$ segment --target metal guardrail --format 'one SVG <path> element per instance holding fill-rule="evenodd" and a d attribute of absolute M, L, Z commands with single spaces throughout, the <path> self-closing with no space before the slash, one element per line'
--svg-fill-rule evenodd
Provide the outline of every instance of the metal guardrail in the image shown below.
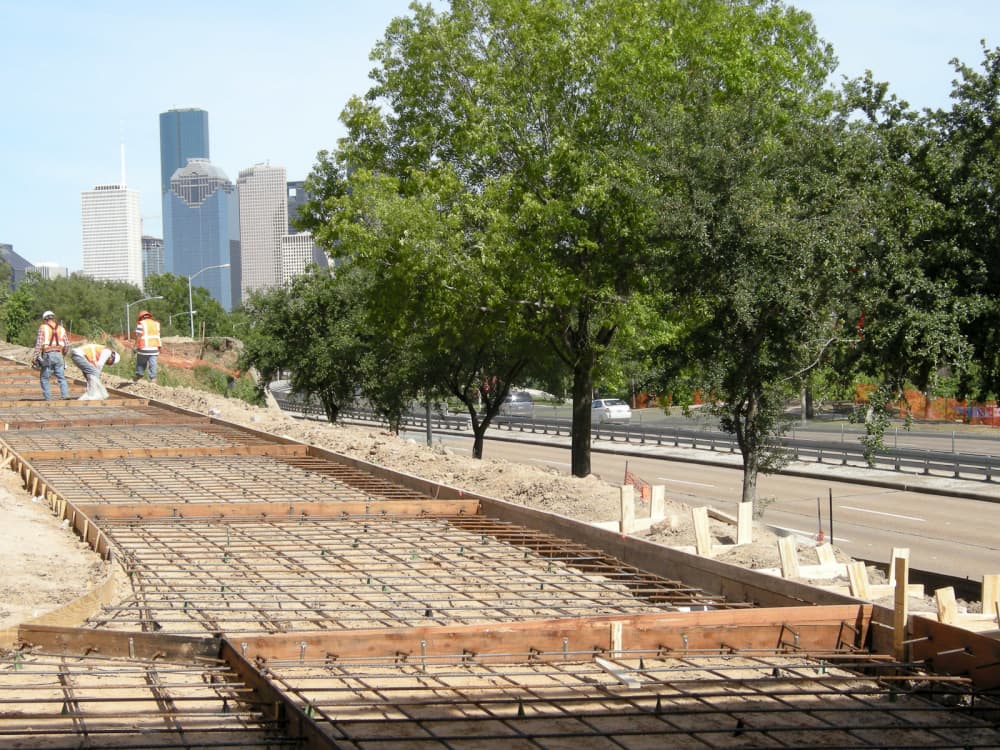
<path fill-rule="evenodd" d="M 926 449 L 889 448 L 876 454 L 874 468 L 917 474 L 949 477 L 991 482 L 995 471 L 1000 467 L 1000 458 L 986 454 L 964 453 Z M 596 424 L 592 430 L 592 439 L 641 446 L 660 446 L 679 447 L 734 454 L 739 452 L 732 434 L 701 429 L 685 429 L 674 426 L 659 427 L 641 424 Z M 825 441 L 784 436 L 779 444 L 792 460 L 869 468 L 862 446 L 858 441 Z M 526 433 L 557 437 L 570 435 L 570 421 L 565 419 L 512 416 L 500 416 L 491 421 L 490 430 Z M 472 432 L 468 416 L 431 413 L 431 430 L 450 432 Z M 309 417 L 327 418 L 321 407 L 275 393 L 275 399 L 283 410 Z M 352 408 L 341 411 L 342 418 L 385 423 L 367 410 Z M 403 417 L 402 426 L 426 430 L 425 415 L 410 414 Z"/>

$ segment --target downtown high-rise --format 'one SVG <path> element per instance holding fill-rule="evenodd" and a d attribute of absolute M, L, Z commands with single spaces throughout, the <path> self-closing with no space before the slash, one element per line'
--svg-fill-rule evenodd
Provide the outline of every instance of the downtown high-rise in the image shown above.
<path fill-rule="evenodd" d="M 193 284 L 208 290 L 213 298 L 229 311 L 239 300 L 239 200 L 236 187 L 221 169 L 211 164 L 207 159 L 189 158 L 186 165 L 173 173 L 165 202 L 169 207 L 171 245 L 164 244 L 164 263 L 168 271 L 176 275 L 192 277 Z M 215 268 L 227 264 L 230 268 Z"/>
<path fill-rule="evenodd" d="M 208 112 L 195 108 L 174 108 L 159 115 L 160 135 L 163 242 L 163 270 L 178 276 L 198 277 L 192 282 L 208 291 L 228 311 L 239 301 L 239 228 L 238 197 L 235 186 L 221 170 L 210 163 Z M 210 268 L 226 264 L 231 266 L 225 269 Z"/>
<path fill-rule="evenodd" d="M 142 228 L 139 195 L 138 191 L 130 190 L 123 184 L 97 185 L 93 190 L 81 193 L 81 217 L 83 248 L 83 273 L 97 280 L 120 281 L 133 284 L 141 290 L 143 286 L 142 261 Z"/>
<path fill-rule="evenodd" d="M 288 234 L 288 212 L 286 170 L 282 167 L 273 167 L 268 164 L 259 164 L 240 171 L 237 184 L 239 193 L 241 266 L 241 301 L 245 302 L 251 291 L 266 290 L 281 286 L 283 280 L 282 267 L 282 238 Z"/>

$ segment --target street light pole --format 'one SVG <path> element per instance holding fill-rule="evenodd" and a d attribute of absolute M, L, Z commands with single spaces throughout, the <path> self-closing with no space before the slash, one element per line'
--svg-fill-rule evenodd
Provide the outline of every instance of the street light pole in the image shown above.
<path fill-rule="evenodd" d="M 163 299 L 163 296 L 153 296 L 134 301 L 130 303 L 126 303 L 126 315 L 125 322 L 127 341 L 131 340 L 130 336 L 131 332 L 130 317 L 130 308 L 132 305 L 151 300 Z"/>
<path fill-rule="evenodd" d="M 214 269 L 230 268 L 229 262 L 224 264 L 208 266 L 201 269 L 188 277 L 189 305 L 190 337 L 194 340 L 193 309 L 192 286 L 193 279 L 203 272 Z"/>

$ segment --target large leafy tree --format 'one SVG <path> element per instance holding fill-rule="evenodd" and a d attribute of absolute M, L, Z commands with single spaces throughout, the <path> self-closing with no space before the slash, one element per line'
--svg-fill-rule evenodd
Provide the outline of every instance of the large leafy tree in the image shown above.
<path fill-rule="evenodd" d="M 971 395 L 980 398 L 996 398 L 1000 391 L 1000 264 L 996 261 L 1000 253 L 1000 48 L 988 49 L 984 42 L 982 66 L 978 69 L 957 60 L 952 61 L 958 75 L 953 88 L 951 110 L 932 113 L 930 119 L 936 130 L 937 138 L 922 166 L 934 188 L 934 197 L 944 208 L 944 220 L 938 224 L 940 231 L 928 233 L 927 241 L 937 248 L 935 273 L 954 283 L 965 317 L 962 330 L 973 348 L 978 367 L 968 369 L 965 385 Z"/>
<path fill-rule="evenodd" d="M 244 347 L 240 366 L 245 369 L 253 367 L 259 372 L 261 388 L 286 373 L 290 374 L 290 385 L 297 394 L 319 400 L 329 421 L 335 421 L 343 407 L 353 401 L 356 389 L 362 384 L 365 342 L 363 279 L 345 268 L 335 276 L 326 269 L 312 267 L 304 274 L 296 277 L 289 286 L 251 294 L 245 308 L 250 323 L 242 333 Z"/>
<path fill-rule="evenodd" d="M 755 0 L 689 3 L 669 0 L 546 0 L 454 0 L 446 12 L 414 4 L 412 16 L 395 20 L 373 53 L 375 84 L 363 100 L 353 100 L 343 115 L 349 134 L 334 155 L 322 155 L 314 175 L 314 221 L 340 227 L 350 220 L 382 227 L 378 212 L 347 213 L 343 202 L 327 199 L 356 195 L 364 173 L 392 175 L 404 196 L 427 179 L 425 175 L 448 170 L 468 196 L 482 200 L 480 218 L 508 233 L 504 244 L 482 246 L 485 253 L 504 247 L 532 284 L 529 294 L 507 289 L 506 299 L 524 305 L 524 314 L 572 374 L 572 472 L 579 477 L 590 472 L 590 406 L 595 372 L 614 344 L 617 333 L 635 317 L 635 296 L 653 292 L 669 268 L 671 241 L 659 230 L 660 193 L 671 186 L 657 182 L 647 169 L 648 157 L 661 149 L 655 126 L 683 101 L 678 97 L 692 72 L 705 68 L 728 71 L 720 85 L 736 86 L 763 77 L 799 86 L 802 68 L 812 66 L 810 37 L 801 35 L 801 14 L 786 13 L 782 6 Z M 315 231 L 333 252 L 353 252 L 336 232 Z M 756 53 L 767 53 L 766 66 Z"/>
<path fill-rule="evenodd" d="M 693 80 L 687 108 L 662 123 L 663 142 L 671 144 L 657 159 L 662 179 L 677 186 L 667 197 L 663 223 L 679 244 L 676 299 L 683 300 L 683 330 L 675 345 L 663 349 L 666 370 L 695 379 L 724 430 L 734 434 L 743 459 L 743 501 L 755 500 L 758 474 L 782 462 L 776 439 L 784 429 L 784 406 L 799 390 L 804 376 L 847 338 L 842 321 L 850 298 L 855 198 L 835 166 L 844 147 L 842 131 L 832 117 L 832 98 L 819 77 L 825 61 L 806 22 L 793 17 L 774 21 L 816 63 L 806 76 L 790 69 L 784 86 L 779 77 L 749 79 L 736 86 L 721 86 L 717 79 Z M 696 295 L 684 294 L 685 288 L 697 288 Z"/>

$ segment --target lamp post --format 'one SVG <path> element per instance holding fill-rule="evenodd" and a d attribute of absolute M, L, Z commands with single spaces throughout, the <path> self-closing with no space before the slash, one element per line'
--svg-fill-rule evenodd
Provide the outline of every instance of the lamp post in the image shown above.
<path fill-rule="evenodd" d="M 194 338 L 193 314 L 192 285 L 192 280 L 203 272 L 214 269 L 230 268 L 229 262 L 224 264 L 208 266 L 201 269 L 188 277 L 189 301 L 190 336 L 193 340 Z"/>
<path fill-rule="evenodd" d="M 175 317 L 182 316 L 189 316 L 197 311 L 183 311 L 178 313 L 168 315 L 168 325 L 172 325 L 172 322 Z"/>
<path fill-rule="evenodd" d="M 130 342 L 131 327 L 130 322 L 130 308 L 132 305 L 151 300 L 163 299 L 163 296 L 153 296 L 134 301 L 130 303 L 126 303 L 126 320 L 125 318 L 127 339 Z"/>

